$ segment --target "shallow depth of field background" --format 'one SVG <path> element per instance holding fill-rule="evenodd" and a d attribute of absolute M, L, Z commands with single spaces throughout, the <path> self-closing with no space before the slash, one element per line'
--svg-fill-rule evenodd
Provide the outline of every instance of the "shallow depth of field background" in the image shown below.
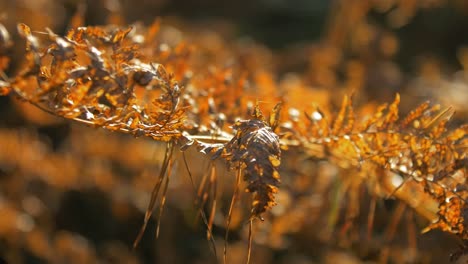
<path fill-rule="evenodd" d="M 174 27 L 173 33 L 191 38 L 220 51 L 250 44 L 254 52 L 265 58 L 265 68 L 275 73 L 275 80 L 283 87 L 294 87 L 299 80 L 310 86 L 312 97 L 307 101 L 328 102 L 338 107 L 344 93 L 353 92 L 358 104 L 391 102 L 396 92 L 402 93 L 401 110 L 405 112 L 427 99 L 456 109 L 454 124 L 466 122 L 468 111 L 468 2 L 461 0 L 382 0 L 338 0 L 334 1 L 280 0 L 199 1 L 183 0 L 99 0 L 95 1 L 61 0 L 0 0 L 0 21 L 10 33 L 14 46 L 4 50 L 11 58 L 5 75 L 12 75 L 21 68 L 24 43 L 16 32 L 16 23 L 23 22 L 39 33 L 47 27 L 59 34 L 65 34 L 71 18 L 79 10 L 84 11 L 84 23 L 88 25 L 152 23 L 156 17 L 162 18 L 162 25 Z M 164 152 L 162 145 L 149 139 L 132 137 L 76 124 L 48 115 L 33 107 L 8 97 L 0 97 L 0 257 L 11 263 L 215 263 L 215 257 L 205 236 L 206 228 L 197 216 L 197 209 L 193 202 L 196 196 L 181 161 L 177 164 L 176 173 L 170 183 L 168 201 L 161 220 L 161 233 L 159 239 L 154 239 L 155 221 L 151 221 L 141 243 L 134 252 L 131 247 L 143 221 L 143 216 Z M 379 209 L 371 243 L 338 239 L 339 231 L 322 234 L 328 208 L 320 208 L 324 200 L 337 198 L 328 190 L 318 188 L 323 174 L 333 174 L 337 170 L 331 163 L 317 162 L 295 164 L 297 174 L 285 170 L 282 176 L 287 188 L 278 197 L 279 204 L 273 211 L 276 221 L 260 223 L 254 241 L 252 263 L 378 263 L 381 245 L 388 247 L 390 263 L 447 263 L 451 252 L 457 250 L 457 239 L 436 230 L 423 235 L 418 234 L 428 223 L 414 213 L 406 212 L 392 241 L 382 242 L 386 226 L 399 202 L 392 199 L 377 201 Z M 234 176 L 219 163 L 218 168 L 221 193 L 214 231 L 218 256 L 222 255 L 224 239 L 224 219 L 232 192 Z M 235 211 L 229 243 L 229 263 L 244 263 L 247 247 L 246 221 L 248 217 L 247 209 L 241 207 Z M 207 167 L 208 161 L 194 151 L 186 154 L 191 169 L 197 180 Z M 363 199 L 361 206 L 364 213 L 358 220 L 365 230 L 368 200 Z M 250 50 L 240 49 L 248 58 Z M 413 247 L 416 238 L 417 249 Z"/>

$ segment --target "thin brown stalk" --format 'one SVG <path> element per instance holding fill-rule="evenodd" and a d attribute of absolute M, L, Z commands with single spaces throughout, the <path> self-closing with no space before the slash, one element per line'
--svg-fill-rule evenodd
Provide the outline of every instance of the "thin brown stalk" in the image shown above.
<path fill-rule="evenodd" d="M 211 244 L 214 254 L 215 259 L 217 259 L 217 252 L 214 238 L 212 234 L 212 227 L 211 229 L 212 224 L 208 221 L 205 213 L 202 208 L 203 207 L 198 206 L 198 210 L 203 222 L 207 229 L 207 233 L 208 233 L 207 237 Z M 189 176 L 193 192 L 196 193 L 196 190 L 192 174 L 189 167 L 186 157 L 185 152 L 182 152 L 182 155 L 185 167 Z M 211 220 L 211 215 L 210 218 Z"/>
<path fill-rule="evenodd" d="M 172 159 L 170 159 L 167 171 L 165 178 L 165 182 L 164 185 L 161 199 L 159 209 L 159 213 L 157 223 L 156 231 L 155 235 L 157 239 L 159 236 L 160 226 L 162 215 L 166 200 L 166 196 L 169 183 L 172 170 L 172 163 L 173 163 Z M 171 156 L 172 154 L 172 148 L 171 150 Z"/>
<path fill-rule="evenodd" d="M 134 250 L 138 245 L 142 238 L 145 231 L 150 218 L 154 209 L 161 185 L 164 180 L 170 161 L 172 154 L 173 145 L 172 140 L 166 144 L 165 154 L 164 158 L 159 176 L 153 188 L 149 204 L 145 213 L 144 222 L 133 244 Z"/>
<path fill-rule="evenodd" d="M 249 226 L 248 243 L 247 259 L 246 263 L 249 264 L 251 260 L 252 245 L 253 235 L 253 218 L 250 218 L 249 222 Z"/>
<path fill-rule="evenodd" d="M 230 205 L 227 217 L 225 237 L 223 255 L 223 263 L 226 264 L 227 262 L 227 253 L 228 241 L 229 229 L 231 221 L 233 209 L 237 199 L 239 191 L 239 187 L 241 178 L 242 171 L 240 167 L 242 166 L 239 163 L 239 167 L 237 171 L 236 177 L 236 181 L 233 196 L 232 196 Z"/>
<path fill-rule="evenodd" d="M 384 247 L 381 252 L 379 263 L 381 264 L 388 263 L 388 261 L 390 250 L 390 244 L 389 244 L 393 239 L 400 221 L 406 208 L 406 204 L 402 202 L 400 202 L 394 212 L 391 219 L 389 224 L 385 232 L 384 237 L 386 245 Z"/>
<path fill-rule="evenodd" d="M 376 205 L 376 197 L 373 195 L 371 198 L 367 220 L 367 230 L 366 239 L 368 242 L 371 241 L 371 237 L 374 224 L 375 213 Z"/>
<path fill-rule="evenodd" d="M 216 165 L 212 164 L 211 171 L 210 180 L 210 184 L 212 192 L 212 204 L 210 213 L 208 221 L 208 225 L 207 236 L 210 240 L 212 236 L 212 228 L 214 220 L 215 212 L 216 212 L 217 196 L 217 179 L 215 166 Z"/>

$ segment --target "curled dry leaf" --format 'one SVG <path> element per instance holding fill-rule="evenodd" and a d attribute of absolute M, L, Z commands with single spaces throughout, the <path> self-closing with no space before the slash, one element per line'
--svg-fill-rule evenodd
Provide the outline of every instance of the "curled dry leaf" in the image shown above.
<path fill-rule="evenodd" d="M 280 176 L 278 170 L 281 152 L 279 138 L 264 121 L 255 119 L 249 120 L 241 120 L 236 122 L 233 127 L 237 131 L 235 136 L 231 140 L 224 148 L 221 156 L 229 162 L 230 168 L 243 169 L 244 173 L 243 179 L 247 184 L 246 192 L 254 193 L 252 205 L 252 216 L 258 217 L 275 204 L 275 193 L 277 193 L 280 182 Z"/>

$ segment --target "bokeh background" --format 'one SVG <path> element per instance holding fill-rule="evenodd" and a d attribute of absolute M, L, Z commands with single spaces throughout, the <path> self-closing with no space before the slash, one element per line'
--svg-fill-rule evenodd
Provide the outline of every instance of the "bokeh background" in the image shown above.
<path fill-rule="evenodd" d="M 1 52 L 10 59 L 1 61 L 4 76 L 12 76 L 20 69 L 24 60 L 24 43 L 15 31 L 17 23 L 26 23 L 38 34 L 48 28 L 59 34 L 64 34 L 77 17 L 82 25 L 103 25 L 111 23 L 124 26 L 135 23 L 151 24 L 156 18 L 161 18 L 167 32 L 220 56 L 211 61 L 228 64 L 254 57 L 256 65 L 269 73 L 272 81 L 286 93 L 296 91 L 298 98 L 305 96 L 299 87 L 307 87 L 310 100 L 338 107 L 343 94 L 354 93 L 358 104 L 390 102 L 397 91 L 402 94 L 401 109 L 405 112 L 427 99 L 456 109 L 453 124 L 467 122 L 468 106 L 468 2 L 461 0 L 351 0 L 319 1 L 295 0 L 250 0 L 228 1 L 206 0 L 126 0 L 68 1 L 36 0 L 0 1 L 0 22 L 9 33 L 1 32 Z M 158 239 L 154 237 L 156 221 L 152 219 L 138 248 L 132 252 L 132 244 L 140 228 L 151 191 L 163 157 L 164 146 L 149 139 L 132 137 L 75 124 L 49 115 L 10 97 L 0 97 L 0 257 L 10 263 L 215 263 L 217 259 L 206 237 L 206 226 L 197 218 L 196 195 L 181 161 L 177 164 L 176 173 L 170 184 L 167 204 L 161 219 L 161 233 Z M 277 197 L 280 203 L 265 222 L 260 223 L 254 239 L 252 263 L 375 263 L 386 261 L 393 263 L 448 263 L 450 253 L 456 251 L 459 242 L 453 236 L 435 231 L 420 236 L 420 231 L 428 222 L 410 211 L 405 211 L 394 234 L 389 237 L 388 224 L 400 207 L 397 200 L 378 200 L 379 213 L 371 240 L 363 242 L 339 237 L 339 228 L 322 232 L 329 216 L 329 200 L 334 200 L 332 175 L 339 173 L 336 167 L 325 162 L 299 163 L 292 157 L 289 163 L 296 167 L 284 180 L 285 190 Z M 224 220 L 231 196 L 234 177 L 219 163 L 219 206 L 214 228 L 218 260 L 222 254 L 224 239 Z M 229 243 L 229 263 L 245 263 L 248 209 L 241 206 L 235 211 Z M 207 167 L 208 161 L 191 151 L 186 156 L 197 183 Z M 359 220 L 364 229 L 369 200 L 362 199 L 363 216 Z"/>

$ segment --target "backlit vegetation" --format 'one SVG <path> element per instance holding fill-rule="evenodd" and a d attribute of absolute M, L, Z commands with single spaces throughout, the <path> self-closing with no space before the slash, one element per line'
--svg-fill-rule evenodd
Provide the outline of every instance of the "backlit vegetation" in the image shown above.
<path fill-rule="evenodd" d="M 13 42 L 6 28 L 2 26 L 0 54 L 2 76 L 0 91 L 8 103 L 4 126 L 0 129 L 0 168 L 2 172 L 0 235 L 7 251 L 1 252 L 10 262 L 27 261 L 25 255 L 55 263 L 66 260 L 87 263 L 114 258 L 125 263 L 138 263 L 143 260 L 185 261 L 179 240 L 185 237 L 177 225 L 163 219 L 184 223 L 188 233 L 200 230 L 206 233 L 206 246 L 197 246 L 197 261 L 236 263 L 273 263 L 275 254 L 284 258 L 277 263 L 300 263 L 301 258 L 322 263 L 357 263 L 365 260 L 383 263 L 435 263 L 462 258 L 468 246 L 468 192 L 466 176 L 468 133 L 466 101 L 468 81 L 466 68 L 461 69 L 456 80 L 445 77 L 437 63 L 428 59 L 421 62 L 419 75 L 402 88 L 402 73 L 394 61 L 400 41 L 392 30 L 410 22 L 419 9 L 432 8 L 429 3 L 409 6 L 403 1 L 382 6 L 372 1 L 337 1 L 332 7 L 327 29 L 322 39 L 307 46 L 293 49 L 281 59 L 266 48 L 253 42 L 235 42 L 229 34 L 208 32 L 180 23 L 178 30 L 160 19 L 146 26 L 141 23 L 124 25 L 118 10 L 111 14 L 107 25 L 89 26 L 84 24 L 83 10 L 78 8 L 65 34 L 16 21 L 19 38 Z M 110 230 L 101 237 L 88 233 L 67 216 L 74 208 L 64 208 L 67 199 L 90 199 L 84 204 L 102 203 L 94 193 L 105 196 L 107 213 L 86 210 L 86 224 L 133 221 L 118 237 Z M 460 246 L 449 247 L 432 241 L 417 243 L 438 230 L 435 235 Z M 304 64 L 300 71 L 291 74 L 286 65 L 296 58 Z M 386 28 L 369 19 L 371 12 L 377 12 L 387 19 Z M 468 62 L 466 48 L 459 48 L 458 59 L 464 68 Z M 19 58 L 11 53 L 17 43 L 25 43 L 25 51 Z M 428 102 L 414 97 L 427 85 Z M 42 134 L 41 128 L 51 128 L 49 139 Z M 155 233 L 159 240 L 149 239 L 148 233 Z M 467 8 L 455 2 L 451 8 Z M 56 213 L 57 223 L 48 219 Z M 151 242 L 159 246 L 150 250 Z M 13 61 L 16 69 L 8 69 Z"/>

